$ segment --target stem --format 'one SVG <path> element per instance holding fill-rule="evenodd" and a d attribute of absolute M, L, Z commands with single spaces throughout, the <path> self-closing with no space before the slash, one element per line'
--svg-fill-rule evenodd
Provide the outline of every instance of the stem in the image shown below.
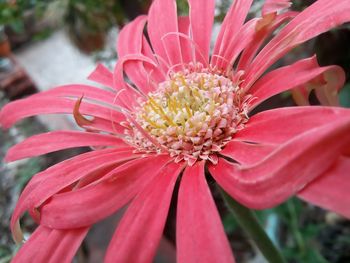
<path fill-rule="evenodd" d="M 291 218 L 291 225 L 292 231 L 298 247 L 300 251 L 301 255 L 304 255 L 306 250 L 305 249 L 305 243 L 301 234 L 298 227 L 298 220 L 295 207 L 294 202 L 293 200 L 289 200 L 287 203 L 287 205 Z"/>
<path fill-rule="evenodd" d="M 253 211 L 243 206 L 230 197 L 227 193 L 220 189 L 223 197 L 230 210 L 233 214 L 239 224 L 255 243 L 269 263 L 286 263 L 286 261 L 283 257 L 279 250 L 277 249 L 264 230 Z"/>

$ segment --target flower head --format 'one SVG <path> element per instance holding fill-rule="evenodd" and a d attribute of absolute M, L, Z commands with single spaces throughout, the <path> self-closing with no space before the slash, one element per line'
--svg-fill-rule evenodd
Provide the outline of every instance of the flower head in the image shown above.
<path fill-rule="evenodd" d="M 264 209 L 277 205 L 294 195 L 320 206 L 350 217 L 348 192 L 349 184 L 345 174 L 350 168 L 350 111 L 337 106 L 337 92 L 344 83 L 344 72 L 337 66 L 319 67 L 315 57 L 304 59 L 266 73 L 267 69 L 294 47 L 338 25 L 350 21 L 350 5 L 348 0 L 320 0 L 300 13 L 284 10 L 290 6 L 290 0 L 267 0 L 263 8 L 262 16 L 245 22 L 252 0 L 235 0 L 224 20 L 212 51 L 210 45 L 215 4 L 214 0 L 189 0 L 189 16 L 177 17 L 175 0 L 155 0 L 147 16 L 139 16 L 120 32 L 117 48 L 120 57 L 113 72 L 101 65 L 88 77 L 110 89 L 102 89 L 85 85 L 69 85 L 60 87 L 8 104 L 0 112 L 1 125 L 7 127 L 28 116 L 53 113 L 71 113 L 84 131 L 57 131 L 33 136 L 10 149 L 7 155 L 8 161 L 35 156 L 67 148 L 86 146 L 97 147 L 93 151 L 71 158 L 35 175 L 23 191 L 13 215 L 11 224 L 15 239 L 21 241 L 19 222 L 21 215 L 27 210 L 40 226 L 15 256 L 14 262 L 24 262 L 29 257 L 36 257 L 38 262 L 70 262 L 76 250 L 92 225 L 117 211 L 126 204 L 130 204 L 111 241 L 105 258 L 105 262 L 151 262 L 161 237 L 176 181 L 180 181 L 177 208 L 177 254 L 179 262 L 234 262 L 233 256 L 212 197 L 206 182 L 205 167 L 220 186 L 240 203 L 251 208 Z M 275 109 L 252 115 L 252 110 L 263 101 L 283 91 L 292 90 L 297 101 L 305 104 L 312 88 L 321 102 L 334 107 L 310 106 Z M 285 26 L 264 46 L 265 40 L 287 22 Z M 148 39 L 144 33 L 147 22 Z"/>

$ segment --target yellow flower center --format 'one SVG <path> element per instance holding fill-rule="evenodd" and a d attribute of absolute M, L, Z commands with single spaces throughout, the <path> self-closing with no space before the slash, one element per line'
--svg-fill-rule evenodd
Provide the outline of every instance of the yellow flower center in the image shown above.
<path fill-rule="evenodd" d="M 144 136 L 144 132 L 148 133 L 154 139 L 178 161 L 185 160 L 192 164 L 199 159 L 208 159 L 215 162 L 215 153 L 219 152 L 238 130 L 243 128 L 248 119 L 247 114 L 247 98 L 242 96 L 239 86 L 233 83 L 230 79 L 218 74 L 203 72 L 179 72 L 172 75 L 170 79 L 159 84 L 157 91 L 148 94 L 148 99 L 142 103 L 135 113 L 135 120 L 143 129 L 143 133 L 133 126 L 132 132 L 128 131 L 128 141 L 135 145 L 138 150 L 149 152 L 162 150 Z"/>

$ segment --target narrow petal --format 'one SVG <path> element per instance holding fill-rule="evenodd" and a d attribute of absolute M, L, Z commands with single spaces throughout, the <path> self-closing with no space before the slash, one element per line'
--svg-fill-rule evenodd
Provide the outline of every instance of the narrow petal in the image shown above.
<path fill-rule="evenodd" d="M 284 201 L 301 190 L 306 185 L 320 176 L 330 168 L 344 151 L 350 147 L 350 138 L 348 135 L 350 131 L 350 120 L 349 116 L 342 117 L 325 124 L 321 127 L 317 127 L 295 137 L 283 144 L 259 162 L 252 165 L 242 166 L 230 163 L 222 159 L 219 162 L 216 166 L 213 165 L 208 168 L 216 181 L 234 198 L 243 204 L 251 208 L 262 209 L 272 207 Z"/>
<path fill-rule="evenodd" d="M 138 90 L 134 88 L 124 80 L 124 75 L 125 65 L 131 61 L 143 63 L 143 62 L 147 63 L 155 68 L 159 67 L 153 60 L 141 54 L 129 54 L 131 55 L 126 55 L 119 59 L 115 67 L 114 72 L 114 85 L 118 92 L 118 96 L 116 100 L 119 104 L 128 109 L 133 109 L 137 104 L 137 99 L 143 96 L 141 95 L 146 96 L 146 91 L 154 89 L 150 86 L 155 83 L 152 83 L 149 78 L 144 80 L 143 88 Z M 150 87 L 145 88 L 149 85 Z"/>
<path fill-rule="evenodd" d="M 62 193 L 53 196 L 47 204 L 44 204 L 41 210 L 41 219 L 40 223 L 47 226 L 60 229 L 64 228 L 74 228 L 88 226 L 97 222 L 110 215 L 125 205 L 154 178 L 169 160 L 167 155 L 161 156 L 153 156 L 132 161 L 118 167 L 95 183 L 74 191 Z"/>
<path fill-rule="evenodd" d="M 83 98 L 98 101 L 112 105 L 114 105 L 114 98 L 116 95 L 116 93 L 100 88 L 92 87 L 94 86 L 75 84 L 70 85 L 65 85 L 56 87 L 43 92 L 38 93 L 31 96 L 30 98 L 40 98 L 46 96 L 64 97 L 71 98 L 73 97 L 78 98 L 85 97 Z"/>
<path fill-rule="evenodd" d="M 249 68 L 244 84 L 244 88 L 249 89 L 256 80 L 274 63 L 285 54 L 298 45 L 318 35 L 344 23 L 350 21 L 350 6 L 348 0 L 317 0 L 314 4 L 307 8 L 298 15 L 273 38 L 263 49 L 257 56 Z"/>
<path fill-rule="evenodd" d="M 254 38 L 250 43 L 250 44 L 246 46 L 240 57 L 239 62 L 237 66 L 237 71 L 243 70 L 246 71 L 257 53 L 267 38 L 271 36 L 273 32 L 283 24 L 288 21 L 295 17 L 299 12 L 287 12 L 279 15 L 266 15 L 261 18 L 258 22 L 256 26 Z"/>
<path fill-rule="evenodd" d="M 52 263 L 71 263 L 73 260 L 73 258 L 83 241 L 89 230 L 89 226 L 85 228 L 76 229 L 62 230 L 53 230 L 55 234 L 56 241 L 53 245 L 54 251 L 50 253 L 47 253 L 47 261 L 45 262 Z"/>
<path fill-rule="evenodd" d="M 132 54 L 142 54 L 142 48 L 144 35 L 143 33 L 147 20 L 147 16 L 140 16 L 125 26 L 121 31 L 118 38 L 117 49 L 119 57 L 121 57 Z M 124 69 L 127 75 L 134 84 L 141 90 L 146 94 L 153 90 L 152 86 L 148 85 L 147 80 L 149 78 L 149 74 L 146 70 L 142 61 L 131 60 L 124 64 Z"/>
<path fill-rule="evenodd" d="M 89 228 L 66 230 L 54 230 L 41 226 L 40 225 L 20 249 L 11 262 L 16 263 L 20 263 L 24 262 L 29 263 L 71 263 L 75 254 L 87 233 Z"/>
<path fill-rule="evenodd" d="M 39 207 L 54 195 L 66 188 L 76 184 L 80 181 L 88 177 L 92 174 L 100 174 L 104 175 L 106 168 L 115 167 L 125 162 L 139 157 L 138 155 L 132 154 L 131 150 L 124 150 L 107 149 L 85 153 L 59 163 L 35 175 L 29 182 L 21 194 L 11 218 L 11 229 L 15 237 L 15 241 L 21 241 L 21 239 L 17 233 L 19 229 L 18 221 L 24 212 L 34 210 Z"/>
<path fill-rule="evenodd" d="M 209 55 L 210 43 L 214 18 L 215 4 L 215 0 L 208 0 L 204 1 L 196 0 L 188 0 L 189 6 L 190 25 L 193 39 L 195 43 L 197 43 L 199 47 L 196 54 L 196 61 L 201 63 L 205 65 L 208 63 Z"/>
<path fill-rule="evenodd" d="M 238 32 L 236 33 L 234 37 L 231 37 L 231 39 L 222 55 L 224 57 L 218 59 L 219 63 L 216 64 L 221 68 L 231 70 L 233 65 L 235 62 L 237 58 L 244 48 L 246 48 L 254 39 L 255 34 L 256 30 L 256 26 L 259 19 L 252 19 L 242 26 Z"/>
<path fill-rule="evenodd" d="M 52 231 L 51 229 L 41 226 L 39 226 L 33 233 L 30 237 L 28 241 L 25 242 L 15 256 L 13 257 L 11 262 L 16 263 L 21 263 L 28 262 L 28 259 L 31 259 L 30 263 L 39 262 L 34 260 L 40 248 L 44 246 L 47 239 Z"/>
<path fill-rule="evenodd" d="M 330 169 L 317 179 L 312 182 L 306 186 L 303 190 L 298 193 L 298 197 L 306 201 L 321 207 L 325 209 L 333 211 L 340 214 L 349 219 L 350 219 L 350 200 L 349 196 L 350 182 L 349 178 L 350 164 L 350 158 L 341 157 Z"/>
<path fill-rule="evenodd" d="M 176 1 L 172 0 L 155 0 L 152 4 L 149 11 L 148 22 L 148 33 L 153 49 L 160 57 L 169 62 L 170 66 L 178 64 L 182 62 L 181 59 L 182 58 L 179 38 L 177 35 L 165 36 L 169 33 L 178 33 L 178 23 L 176 7 Z"/>
<path fill-rule="evenodd" d="M 235 262 L 231 250 L 231 249 L 222 225 L 221 220 L 205 178 L 204 171 L 204 160 L 191 167 L 187 167 L 182 178 L 178 196 L 176 237 L 177 249 L 177 259 L 179 263 L 203 262 Z"/>
<path fill-rule="evenodd" d="M 253 0 L 236 0 L 231 6 L 223 22 L 215 44 L 211 61 L 211 65 L 216 65 L 220 57 L 223 57 L 223 55 L 228 46 L 230 41 L 232 40 L 232 36 L 235 36 L 242 26 L 245 20 Z"/>
<path fill-rule="evenodd" d="M 88 77 L 88 79 L 111 88 L 113 87 L 113 75 L 111 71 L 103 65 L 102 64 L 98 64 L 95 69 Z"/>
<path fill-rule="evenodd" d="M 195 61 L 194 58 L 194 53 L 193 49 L 192 44 L 189 40 L 182 37 L 180 37 L 180 42 L 183 59 L 184 64 L 185 63 L 189 63 Z M 178 18 L 178 24 L 179 32 L 189 37 L 190 37 L 190 18 L 187 16 L 182 16 Z"/>
<path fill-rule="evenodd" d="M 263 16 L 268 14 L 278 12 L 284 9 L 285 9 L 289 8 L 292 4 L 290 0 L 266 0 L 262 9 L 262 12 Z"/>
<path fill-rule="evenodd" d="M 162 169 L 135 198 L 128 208 L 117 228 L 108 248 L 105 259 L 105 263 L 114 262 L 134 262 L 147 263 L 152 261 L 162 235 L 175 183 L 182 169 L 182 165 L 171 162 Z"/>
<path fill-rule="evenodd" d="M 141 53 L 142 45 L 142 41 L 144 28 L 147 21 L 147 16 L 143 15 L 142 14 L 122 28 L 118 37 L 117 48 L 118 56 L 121 57 L 131 54 L 139 54 Z"/>
<path fill-rule="evenodd" d="M 117 148 L 120 147 L 127 147 L 128 145 L 121 139 L 111 135 L 107 135 L 94 133 L 74 131 L 54 131 L 52 132 L 44 133 L 30 137 L 10 148 L 6 154 L 5 161 L 9 162 L 30 157 L 33 157 L 56 151 L 69 148 L 80 147 L 89 146 L 87 147 L 98 146 L 109 146 Z"/>
<path fill-rule="evenodd" d="M 156 68 L 155 68 L 151 66 L 146 63 L 144 63 L 145 70 L 147 71 L 150 76 L 150 78 L 154 80 L 156 83 L 160 83 L 164 81 L 165 79 L 165 72 L 163 72 L 161 66 L 159 66 Z M 143 36 L 142 45 L 142 51 L 141 53 L 145 56 L 154 60 L 157 61 L 156 57 L 148 41 L 145 36 Z"/>
<path fill-rule="evenodd" d="M 35 94 L 35 97 L 31 97 L 14 101 L 4 106 L 0 112 L 0 123 L 4 128 L 8 128 L 17 122 L 25 118 L 45 114 L 55 114 L 59 113 L 64 114 L 73 114 L 74 108 L 76 104 L 77 100 L 58 97 L 43 96 L 37 97 Z M 90 103 L 84 100 L 79 107 L 79 113 L 86 115 L 99 117 L 104 119 L 113 121 L 117 124 L 125 120 L 125 116 L 120 112 L 104 106 Z"/>
<path fill-rule="evenodd" d="M 313 57 L 301 60 L 291 65 L 286 66 L 272 71 L 268 73 L 256 82 L 248 92 L 256 98 L 250 105 L 251 109 L 258 105 L 265 100 L 271 97 L 284 91 L 290 90 L 306 83 L 310 82 L 316 78 L 324 74 L 329 71 L 339 70 L 339 68 L 341 73 L 343 71 L 337 66 L 319 67 L 315 55 Z M 335 89 L 329 87 L 333 94 Z M 342 80 L 346 81 L 345 80 L 345 75 L 344 73 Z M 336 89 L 338 88 L 343 85 L 337 85 Z M 339 84 L 338 80 L 335 84 Z M 335 92 L 337 94 L 337 89 Z"/>
<path fill-rule="evenodd" d="M 285 142 L 293 137 L 298 135 L 310 129 L 332 122 L 337 119 L 349 115 L 349 111 L 343 108 L 311 106 L 313 107 L 288 107 L 270 110 L 259 113 L 251 117 L 243 130 L 239 131 L 235 136 L 235 140 L 257 143 L 272 144 L 280 144 Z"/>
<path fill-rule="evenodd" d="M 95 117 L 89 123 L 83 126 L 87 131 L 100 132 L 104 132 L 117 136 L 125 135 L 125 130 L 126 130 L 125 126 L 122 126 L 120 122 L 113 121 L 104 119 L 102 118 Z M 113 120 L 114 114 L 112 113 L 111 115 L 111 119 Z"/>

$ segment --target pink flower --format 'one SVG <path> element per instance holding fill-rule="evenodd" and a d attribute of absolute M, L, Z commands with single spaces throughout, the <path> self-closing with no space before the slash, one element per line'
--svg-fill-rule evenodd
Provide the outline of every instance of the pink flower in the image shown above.
<path fill-rule="evenodd" d="M 56 88 L 6 105 L 1 111 L 0 120 L 3 127 L 8 127 L 23 118 L 40 114 L 73 113 L 77 122 L 86 131 L 58 131 L 37 135 L 23 141 L 9 150 L 6 159 L 12 161 L 72 147 L 91 146 L 97 149 L 60 163 L 34 176 L 23 191 L 13 215 L 11 225 L 16 241 L 21 241 L 19 222 L 21 216 L 26 210 L 40 225 L 18 252 L 13 262 L 27 262 L 35 258 L 35 262 L 70 262 L 80 244 L 93 224 L 112 214 L 125 205 L 130 204 L 111 241 L 105 258 L 105 262 L 151 262 L 162 234 L 176 180 L 181 180 L 177 205 L 177 261 L 182 262 L 235 262 L 205 177 L 205 166 L 220 186 L 235 199 L 247 207 L 258 209 L 270 208 L 295 195 L 314 204 L 334 211 L 350 218 L 349 181 L 347 177 L 350 170 L 350 110 L 338 107 L 310 106 L 273 109 L 251 116 L 252 109 L 275 94 L 294 89 L 300 101 L 305 102 L 311 87 L 319 86 L 315 91 L 322 104 L 337 104 L 337 91 L 344 83 L 344 72 L 337 66 L 319 67 L 314 56 L 263 74 L 274 63 L 296 46 L 332 28 L 350 20 L 350 4 L 348 0 L 320 0 L 300 13 L 282 10 L 290 5 L 289 1 L 267 0 L 261 17 L 244 22 L 252 0 L 235 0 L 222 25 L 211 56 L 209 55 L 215 0 L 188 0 L 190 8 L 188 17 L 177 17 L 175 0 L 155 0 L 147 16 L 139 16 L 120 32 L 117 48 L 120 57 L 113 73 L 100 64 L 88 78 L 110 88 L 103 89 L 85 85 L 69 85 Z M 266 39 L 285 22 L 290 22 L 260 50 Z M 143 33 L 147 22 L 148 39 Z M 124 81 L 124 71 L 131 82 Z M 83 115 L 92 116 L 92 120 L 86 119 Z"/>

